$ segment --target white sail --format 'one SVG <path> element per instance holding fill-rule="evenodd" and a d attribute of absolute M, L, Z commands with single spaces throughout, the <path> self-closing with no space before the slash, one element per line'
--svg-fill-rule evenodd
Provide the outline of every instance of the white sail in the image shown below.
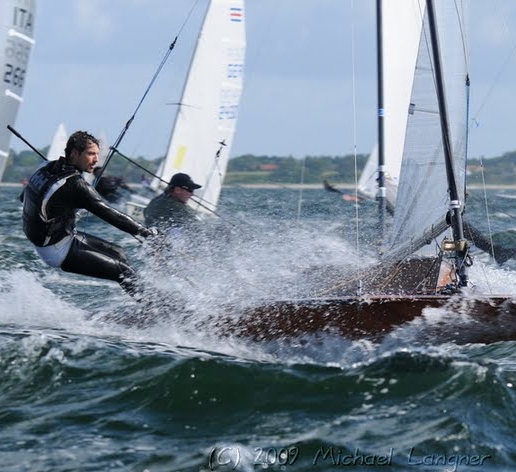
<path fill-rule="evenodd" d="M 180 102 L 165 159 L 157 175 L 167 183 L 176 172 L 182 172 L 190 175 L 194 181 L 203 187 L 195 193 L 203 206 L 193 205 L 200 212 L 205 211 L 204 206 L 213 211 L 216 207 L 225 175 L 231 147 L 236 126 L 239 103 L 243 85 L 243 74 L 246 42 L 245 31 L 244 0 L 211 0 L 207 9 L 205 18 L 198 40 Z M 151 187 L 156 191 L 165 184 L 154 178 Z"/>
<path fill-rule="evenodd" d="M 0 0 L 0 20 L 1 26 L 0 31 L 1 57 L 0 68 L 2 81 L 0 87 L 0 180 L 2 179 L 9 151 L 11 132 L 7 129 L 7 125 L 14 126 L 20 105 L 23 100 L 22 96 L 31 50 L 34 43 L 34 22 L 36 6 L 36 0 Z"/>
<path fill-rule="evenodd" d="M 63 123 L 60 123 L 53 138 L 53 139 L 46 156 L 48 161 L 56 160 L 60 157 L 65 155 L 64 154 L 68 137 L 66 130 Z"/>
<path fill-rule="evenodd" d="M 381 22 L 382 63 L 383 67 L 383 109 L 378 112 L 383 114 L 384 137 L 384 165 L 386 192 L 386 199 L 389 206 L 394 208 L 395 204 L 405 137 L 408 110 L 421 31 L 425 0 L 396 0 L 396 8 L 392 8 L 392 1 L 380 0 L 383 2 Z M 361 174 L 358 184 L 359 193 L 367 198 L 374 199 L 378 191 L 378 145 L 375 145 Z"/>
<path fill-rule="evenodd" d="M 447 227 L 446 216 L 455 203 L 464 206 L 467 129 L 467 103 L 469 84 L 467 69 L 467 57 L 468 47 L 464 43 L 466 36 L 466 0 L 447 1 L 443 0 L 434 0 L 443 79 L 446 89 L 443 99 L 444 108 L 447 112 L 447 120 L 450 139 L 450 149 L 453 160 L 452 165 L 459 197 L 459 202 L 450 202 L 448 174 L 443 145 L 443 137 L 436 85 L 436 73 L 427 18 L 425 14 L 424 30 L 420 40 L 418 58 L 408 117 L 406 139 L 401 170 L 391 244 L 391 253 L 400 255 L 412 253 L 437 236 Z"/>

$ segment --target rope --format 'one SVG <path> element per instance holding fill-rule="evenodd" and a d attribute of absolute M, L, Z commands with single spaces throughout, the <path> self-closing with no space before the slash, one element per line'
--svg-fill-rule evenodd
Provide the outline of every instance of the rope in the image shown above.
<path fill-rule="evenodd" d="M 495 259 L 494 249 L 494 245 L 492 237 L 492 232 L 490 218 L 490 211 L 488 207 L 487 189 L 486 188 L 484 168 L 483 157 L 480 160 L 481 165 L 482 187 L 484 195 L 484 201 L 486 212 L 486 217 L 488 229 L 488 233 L 490 244 L 492 257 Z"/>

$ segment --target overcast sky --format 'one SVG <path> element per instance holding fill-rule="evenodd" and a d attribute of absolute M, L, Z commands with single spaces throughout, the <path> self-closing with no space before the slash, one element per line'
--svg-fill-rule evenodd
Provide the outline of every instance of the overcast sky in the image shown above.
<path fill-rule="evenodd" d="M 168 103 L 177 102 L 207 0 L 39 0 L 36 16 L 35 39 L 24 92 L 24 99 L 15 127 L 37 147 L 48 146 L 59 123 L 63 122 L 68 132 L 82 129 L 105 136 L 109 143 L 113 143 L 131 116 L 174 37 L 179 35 L 177 44 L 120 146 L 120 150 L 134 157 L 142 155 L 151 159 L 164 155 L 176 109 Z M 375 0 L 246 0 L 247 51 L 244 92 L 231 157 L 247 153 L 302 157 L 306 155 L 343 155 L 355 152 L 369 153 L 376 140 Z M 471 0 L 471 114 L 476 120 L 470 136 L 470 157 L 491 157 L 516 149 L 516 53 L 516 0 Z M 27 147 L 13 136 L 10 146 L 17 150 Z M 195 5 L 194 14 L 188 18 L 188 14 Z"/>

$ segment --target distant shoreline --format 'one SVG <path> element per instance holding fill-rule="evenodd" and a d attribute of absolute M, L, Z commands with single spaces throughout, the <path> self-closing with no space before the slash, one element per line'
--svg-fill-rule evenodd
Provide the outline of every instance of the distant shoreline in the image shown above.
<path fill-rule="evenodd" d="M 294 189 L 323 189 L 323 184 L 267 184 L 238 184 L 224 185 L 223 188 L 245 188 L 268 189 L 279 189 L 283 188 Z M 484 186 L 476 184 L 466 186 L 468 190 L 480 190 L 484 188 L 494 190 L 516 190 L 516 184 L 495 184 L 487 184 Z M 332 183 L 332 186 L 340 190 L 345 190 L 354 191 L 356 187 L 352 184 L 339 184 Z"/>
<path fill-rule="evenodd" d="M 261 183 L 255 184 L 237 184 L 223 185 L 223 188 L 239 188 L 262 189 L 304 189 L 308 190 L 313 189 L 324 189 L 322 183 L 308 184 L 299 184 L 279 183 L 275 184 Z M 516 184 L 511 185 L 507 184 L 487 184 L 484 186 L 476 184 L 466 186 L 468 190 L 479 190 L 484 188 L 490 190 L 516 190 Z M 352 184 L 338 183 L 332 183 L 332 186 L 340 190 L 345 190 L 354 191 L 356 187 Z M 4 182 L 0 182 L 0 187 L 22 187 L 22 183 Z M 143 186 L 139 184 L 129 184 L 129 186 L 136 189 Z"/>

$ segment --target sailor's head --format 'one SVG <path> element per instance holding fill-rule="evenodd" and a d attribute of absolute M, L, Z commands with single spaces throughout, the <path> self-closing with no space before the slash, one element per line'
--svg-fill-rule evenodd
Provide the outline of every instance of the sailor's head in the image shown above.
<path fill-rule="evenodd" d="M 75 131 L 68 139 L 65 149 L 65 159 L 79 170 L 83 172 L 92 173 L 99 159 L 100 145 L 99 140 L 87 132 L 83 131 Z"/>
<path fill-rule="evenodd" d="M 184 173 L 175 173 L 172 177 L 167 188 L 171 190 L 176 187 L 179 187 L 192 193 L 197 189 L 201 188 L 201 185 L 195 183 L 189 175 Z"/>
<path fill-rule="evenodd" d="M 202 186 L 194 182 L 191 177 L 187 174 L 183 173 L 175 173 L 172 177 L 169 183 L 166 191 L 185 203 L 191 197 L 195 190 L 201 188 Z"/>

